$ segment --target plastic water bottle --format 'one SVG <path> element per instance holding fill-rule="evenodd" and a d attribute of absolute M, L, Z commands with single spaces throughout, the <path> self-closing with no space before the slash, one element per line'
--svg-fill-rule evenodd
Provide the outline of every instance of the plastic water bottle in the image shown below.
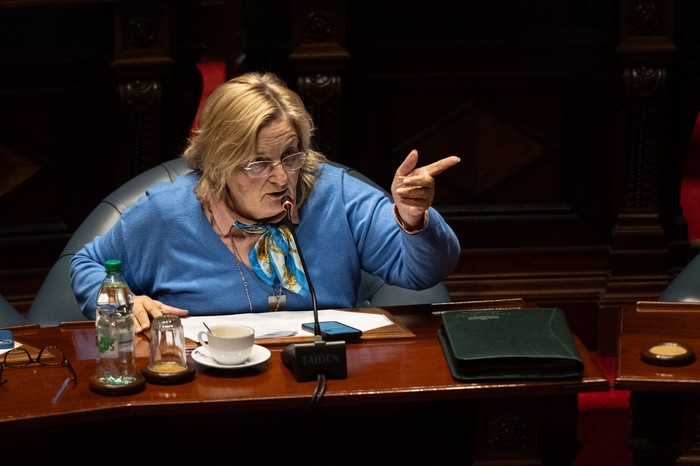
<path fill-rule="evenodd" d="M 91 382 L 101 387 L 108 386 L 127 386 L 139 383 L 140 374 L 136 374 L 134 335 L 134 324 L 132 316 L 133 295 L 121 272 L 121 260 L 109 260 L 105 262 L 106 277 L 102 283 L 98 294 L 96 310 L 96 341 L 97 351 L 95 376 Z"/>

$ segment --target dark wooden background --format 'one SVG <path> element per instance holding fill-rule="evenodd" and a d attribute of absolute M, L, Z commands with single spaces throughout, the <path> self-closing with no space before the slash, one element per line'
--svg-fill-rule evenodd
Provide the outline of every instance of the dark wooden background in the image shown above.
<path fill-rule="evenodd" d="M 21 310 L 27 310 L 46 272 L 79 222 L 101 198 L 130 176 L 179 154 L 186 140 L 201 85 L 195 66 L 200 60 L 224 60 L 229 77 L 248 70 L 274 70 L 303 96 L 318 125 L 316 145 L 332 159 L 355 167 L 388 188 L 397 165 L 413 147 L 418 149 L 424 164 L 453 153 L 462 157 L 462 163 L 439 176 L 435 205 L 458 233 L 463 248 L 459 265 L 446 282 L 454 300 L 522 297 L 542 305 L 564 307 L 571 325 L 589 348 L 612 351 L 619 305 L 643 299 L 654 300 L 691 254 L 679 199 L 683 159 L 699 104 L 700 6 L 693 0 L 488 0 L 453 2 L 445 1 L 240 0 L 236 1 L 0 2 L 0 150 L 0 292 Z"/>
<path fill-rule="evenodd" d="M 101 199 L 132 176 L 162 161 L 175 157 L 183 149 L 201 92 L 201 77 L 196 67 L 201 57 L 200 20 L 201 7 L 197 1 L 160 2 L 110 1 L 1 1 L 0 6 L 0 172 L 0 292 L 23 313 L 28 309 L 45 276 L 72 233 Z"/>

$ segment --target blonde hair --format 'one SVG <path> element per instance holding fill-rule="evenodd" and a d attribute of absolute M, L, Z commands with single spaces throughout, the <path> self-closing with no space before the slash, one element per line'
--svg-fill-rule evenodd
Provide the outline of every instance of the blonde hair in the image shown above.
<path fill-rule="evenodd" d="M 310 143 L 314 128 L 313 122 L 300 97 L 286 86 L 275 74 L 253 72 L 241 75 L 222 84 L 213 91 L 203 107 L 199 123 L 183 155 L 189 168 L 200 171 L 202 175 L 197 188 L 197 197 L 200 201 L 220 199 L 226 188 L 226 180 L 235 167 L 249 163 L 255 155 L 257 138 L 261 129 L 270 123 L 286 119 L 293 126 L 299 140 L 300 149 L 308 154 L 305 163 L 299 171 L 299 180 L 297 186 L 297 204 L 299 205 L 307 198 L 315 183 L 318 175 L 318 163 L 326 161 L 325 155 L 311 149 Z"/>

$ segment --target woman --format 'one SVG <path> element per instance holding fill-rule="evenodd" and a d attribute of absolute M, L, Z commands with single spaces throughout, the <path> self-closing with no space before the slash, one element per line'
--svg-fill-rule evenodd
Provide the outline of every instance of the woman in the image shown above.
<path fill-rule="evenodd" d="M 412 151 L 398 169 L 392 185 L 393 206 L 383 193 L 348 175 L 344 170 L 325 164 L 325 157 L 309 147 L 314 125 L 300 98 L 271 73 L 248 73 L 224 83 L 211 94 L 201 114 L 200 126 L 183 155 L 193 172 L 152 188 L 129 210 L 109 232 L 88 244 L 72 258 L 71 282 L 85 317 L 94 318 L 97 291 L 104 276 L 104 262 L 109 259 L 121 259 L 124 276 L 135 295 L 133 310 L 137 332 L 149 328 L 149 318 L 163 314 L 198 315 L 312 309 L 308 283 L 311 279 L 319 309 L 354 307 L 361 269 L 382 277 L 388 283 L 411 289 L 423 289 L 435 285 L 454 269 L 459 253 L 459 242 L 453 232 L 431 205 L 434 194 L 434 176 L 460 161 L 451 156 L 417 169 L 418 152 Z M 283 222 L 288 214 L 282 205 L 285 198 L 291 201 L 290 213 L 310 277 L 301 265 L 293 236 Z"/>

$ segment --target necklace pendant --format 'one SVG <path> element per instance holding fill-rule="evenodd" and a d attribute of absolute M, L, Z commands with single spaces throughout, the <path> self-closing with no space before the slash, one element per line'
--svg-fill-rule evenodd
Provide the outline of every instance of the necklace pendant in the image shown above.
<path fill-rule="evenodd" d="M 286 295 L 282 294 L 280 290 L 280 294 L 276 295 L 272 295 L 268 297 L 268 311 L 284 311 L 286 308 Z"/>

